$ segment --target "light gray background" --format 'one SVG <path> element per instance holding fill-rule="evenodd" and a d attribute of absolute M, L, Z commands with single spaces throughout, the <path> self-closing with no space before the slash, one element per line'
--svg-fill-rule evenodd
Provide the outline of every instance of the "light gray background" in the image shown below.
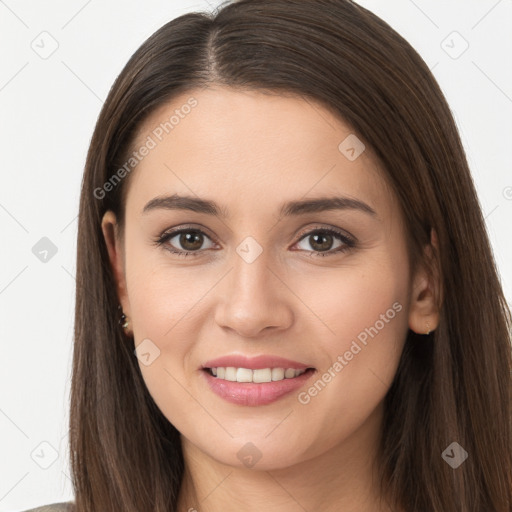
<path fill-rule="evenodd" d="M 69 475 L 67 424 L 72 352 L 76 238 L 79 191 L 86 152 L 99 110 L 112 83 L 133 52 L 151 34 L 169 20 L 192 10 L 210 10 L 221 3 L 212 0 L 144 1 L 55 0 L 44 2 L 13 0 L 0 0 L 0 136 L 1 154 L 0 221 L 2 241 L 0 285 L 0 512 L 23 510 L 38 505 L 74 498 Z M 433 71 L 447 97 L 460 130 L 479 195 L 507 297 L 512 298 L 512 246 L 510 236 L 512 213 L 512 0 L 392 0 L 358 0 L 389 23 L 416 48 Z M 43 263 L 32 251 L 43 236 L 54 244 L 58 252 Z M 53 54 L 48 54 L 58 44 Z"/>

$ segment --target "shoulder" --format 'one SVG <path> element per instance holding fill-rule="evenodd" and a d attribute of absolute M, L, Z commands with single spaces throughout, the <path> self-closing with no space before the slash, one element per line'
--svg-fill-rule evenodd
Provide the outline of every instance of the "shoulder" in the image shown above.
<path fill-rule="evenodd" d="M 74 502 L 65 502 L 50 504 L 24 511 L 25 512 L 75 512 Z"/>

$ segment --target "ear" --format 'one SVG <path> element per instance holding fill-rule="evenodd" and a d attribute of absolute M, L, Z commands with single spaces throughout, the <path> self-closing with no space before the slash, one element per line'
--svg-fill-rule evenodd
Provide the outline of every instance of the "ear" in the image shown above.
<path fill-rule="evenodd" d="M 109 256 L 110 263 L 116 284 L 116 288 L 118 299 L 126 316 L 130 317 L 131 315 L 126 283 L 124 253 L 121 241 L 119 235 L 119 229 L 115 214 L 110 210 L 103 215 L 101 226 L 105 240 Z"/>
<path fill-rule="evenodd" d="M 435 330 L 439 324 L 440 311 L 439 310 L 442 303 L 442 291 L 440 278 L 439 247 L 437 235 L 432 227 L 431 234 L 431 243 L 426 245 L 424 250 L 425 258 L 431 265 L 421 265 L 414 277 L 411 293 L 409 315 L 409 328 L 419 334 L 425 334 L 429 331 Z"/>

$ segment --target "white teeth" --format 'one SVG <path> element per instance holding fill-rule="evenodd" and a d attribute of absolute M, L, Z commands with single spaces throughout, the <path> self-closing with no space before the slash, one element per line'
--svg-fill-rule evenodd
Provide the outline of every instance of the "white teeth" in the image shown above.
<path fill-rule="evenodd" d="M 237 374 L 237 369 L 233 367 L 226 367 L 225 374 L 225 380 L 232 381 L 236 381 L 237 379 L 237 377 L 236 372 Z"/>
<path fill-rule="evenodd" d="M 285 377 L 285 370 L 282 368 L 273 368 L 271 373 L 272 381 L 276 381 L 283 380 Z"/>
<path fill-rule="evenodd" d="M 239 382 L 252 382 L 253 378 L 252 370 L 244 368 L 238 368 L 236 374 L 236 380 Z"/>
<path fill-rule="evenodd" d="M 271 382 L 271 370 L 272 369 L 269 368 L 265 369 L 256 369 L 252 371 L 253 375 L 253 382 L 258 383 L 267 382 Z"/>
<path fill-rule="evenodd" d="M 285 378 L 291 378 L 295 377 L 295 370 L 290 368 L 285 370 Z"/>
<path fill-rule="evenodd" d="M 225 367 L 218 367 L 216 368 L 211 368 L 211 373 L 218 378 L 229 381 L 263 383 L 288 379 L 300 376 L 306 371 L 305 369 L 301 370 L 289 368 L 274 368 L 256 369 L 254 370 L 245 368 Z"/>

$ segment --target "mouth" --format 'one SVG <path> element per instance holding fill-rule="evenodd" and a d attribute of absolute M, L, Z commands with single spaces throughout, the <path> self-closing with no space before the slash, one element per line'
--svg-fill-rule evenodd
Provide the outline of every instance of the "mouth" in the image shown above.
<path fill-rule="evenodd" d="M 289 395 L 303 386 L 317 372 L 315 368 L 302 363 L 274 356 L 261 356 L 250 358 L 240 355 L 230 355 L 206 362 L 199 370 L 206 381 L 210 391 L 229 403 L 244 406 L 257 406 L 268 405 Z"/>

